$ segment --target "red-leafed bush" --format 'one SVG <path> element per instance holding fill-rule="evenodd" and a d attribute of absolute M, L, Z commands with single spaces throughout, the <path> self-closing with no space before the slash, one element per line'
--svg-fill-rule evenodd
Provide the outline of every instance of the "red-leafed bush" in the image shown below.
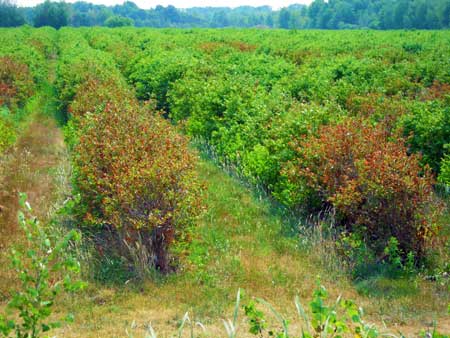
<path fill-rule="evenodd" d="M 33 93 L 33 89 L 34 85 L 32 77 L 27 66 L 21 63 L 15 61 L 9 57 L 0 57 L 0 105 L 6 105 L 11 108 L 17 105 L 22 105 Z"/>
<path fill-rule="evenodd" d="M 450 84 L 446 83 L 440 83 L 439 81 L 435 80 L 432 85 L 428 88 L 423 90 L 421 94 L 421 99 L 425 101 L 430 100 L 442 99 L 442 98 L 450 96 Z"/>
<path fill-rule="evenodd" d="M 191 225 L 201 209 L 200 204 L 200 192 L 194 171 L 196 157 L 188 150 L 188 140 L 177 132 L 170 123 L 157 114 L 147 111 L 137 105 L 129 106 L 117 106 L 110 102 L 103 108 L 91 114 L 86 114 L 79 120 L 78 143 L 75 147 L 73 158 L 76 187 L 84 204 L 84 218 L 88 224 L 112 228 L 129 248 L 145 248 L 147 263 L 164 272 L 171 271 L 170 245 L 176 240 L 182 238 L 185 234 L 184 230 Z"/>
<path fill-rule="evenodd" d="M 335 208 L 339 221 L 348 231 L 357 232 L 362 235 L 377 253 L 382 253 L 392 236 L 399 240 L 399 246 L 403 253 L 413 252 L 419 258 L 423 256 L 426 243 L 435 234 L 433 211 L 432 178 L 428 169 L 423 170 L 419 164 L 418 155 L 407 155 L 407 149 L 402 138 L 388 135 L 383 124 L 373 126 L 363 119 L 348 119 L 337 125 L 323 126 L 318 133 L 293 144 L 297 157 L 284 168 L 284 172 L 292 186 L 292 191 L 306 187 L 315 192 L 322 203 Z"/>
<path fill-rule="evenodd" d="M 246 43 L 242 41 L 232 41 L 228 43 L 231 47 L 239 51 L 244 52 L 252 52 L 256 50 L 257 46 Z"/>
<path fill-rule="evenodd" d="M 105 107 L 107 102 L 109 102 L 115 105 L 130 106 L 137 103 L 133 93 L 126 86 L 124 82 L 122 82 L 118 79 L 112 78 L 105 80 L 100 80 L 93 75 L 88 75 L 86 80 L 78 86 L 75 96 L 69 105 L 68 110 L 70 117 L 80 118 L 87 112 L 92 112 L 99 107 Z"/>

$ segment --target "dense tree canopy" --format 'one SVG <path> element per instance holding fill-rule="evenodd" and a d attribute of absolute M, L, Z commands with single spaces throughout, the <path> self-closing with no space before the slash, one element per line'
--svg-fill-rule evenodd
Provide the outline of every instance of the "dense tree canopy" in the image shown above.
<path fill-rule="evenodd" d="M 36 27 L 49 26 L 56 28 L 67 26 L 69 21 L 69 8 L 67 4 L 63 2 L 53 2 L 46 0 L 45 2 L 35 7 L 34 14 L 34 24 Z"/>
<path fill-rule="evenodd" d="M 0 0 L 0 26 L 5 27 L 13 27 L 23 25 L 25 22 L 25 18 L 17 7 L 9 0 Z"/>
<path fill-rule="evenodd" d="M 109 18 L 105 20 L 105 26 L 113 28 L 114 27 L 134 26 L 134 22 L 133 19 L 132 19 L 118 15 L 113 15 L 115 16 L 110 16 Z"/>

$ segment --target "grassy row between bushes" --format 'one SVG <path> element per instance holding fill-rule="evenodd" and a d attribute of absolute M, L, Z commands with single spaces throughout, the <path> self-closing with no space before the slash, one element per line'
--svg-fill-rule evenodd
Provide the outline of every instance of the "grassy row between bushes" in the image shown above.
<path fill-rule="evenodd" d="M 13 182 L 17 182 L 21 179 L 19 171 L 14 173 L 7 166 L 14 165 L 14 161 L 20 161 L 15 157 L 17 141 L 28 128 L 44 100 L 48 73 L 48 62 L 55 50 L 55 36 L 56 32 L 53 28 L 36 30 L 29 28 L 18 28 L 16 29 L 0 29 L 0 36 L 0 248 L 8 247 L 15 240 L 17 222 L 15 218 L 17 209 L 17 198 Z"/>
<path fill-rule="evenodd" d="M 0 46 L 0 154 L 4 152 L 14 144 L 20 129 L 21 122 L 25 120 L 27 115 L 34 109 L 32 100 L 31 99 L 38 90 L 39 85 L 45 81 L 47 76 L 47 62 L 55 47 L 54 42 L 55 29 L 48 29 L 34 30 L 30 28 L 22 28 L 18 29 L 1 29 Z"/>

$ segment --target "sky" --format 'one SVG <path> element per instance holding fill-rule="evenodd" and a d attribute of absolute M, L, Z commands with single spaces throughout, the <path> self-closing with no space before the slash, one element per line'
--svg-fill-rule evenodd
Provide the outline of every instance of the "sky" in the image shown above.
<path fill-rule="evenodd" d="M 164 5 L 162 6 L 172 5 L 178 8 L 199 7 L 213 6 L 214 7 L 220 7 L 224 6 L 229 7 L 236 7 L 244 5 L 257 6 L 269 5 L 275 9 L 297 3 L 309 4 L 312 0 L 131 0 L 141 8 L 145 8 L 146 9 L 155 7 L 157 5 Z M 83 0 L 95 4 L 114 5 L 123 3 L 125 0 Z M 45 0 L 14 0 L 20 6 L 33 6 L 44 1 Z M 66 0 L 66 2 L 74 2 L 77 0 Z"/>

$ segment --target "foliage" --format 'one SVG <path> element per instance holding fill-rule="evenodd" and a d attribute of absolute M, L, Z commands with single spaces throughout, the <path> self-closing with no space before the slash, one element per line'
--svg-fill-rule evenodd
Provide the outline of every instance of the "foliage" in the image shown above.
<path fill-rule="evenodd" d="M 13 27 L 20 26 L 25 24 L 25 19 L 23 15 L 19 10 L 15 4 L 9 0 L 0 0 L 0 26 L 5 27 Z"/>
<path fill-rule="evenodd" d="M 253 301 L 248 304 L 244 306 L 244 308 L 245 314 L 248 319 L 250 327 L 249 332 L 253 334 L 254 335 L 261 335 L 263 332 L 267 327 L 267 325 L 264 319 L 264 315 L 262 311 L 257 310 L 255 302 L 254 303 Z"/>
<path fill-rule="evenodd" d="M 134 21 L 132 19 L 120 16 L 112 16 L 107 19 L 104 21 L 105 26 L 112 28 L 117 27 L 132 26 L 134 25 Z"/>
<path fill-rule="evenodd" d="M 109 79 L 103 80 L 99 80 L 98 77 L 88 74 L 86 79 L 79 88 L 69 105 L 68 110 L 70 117 L 78 119 L 88 112 L 93 112 L 99 108 L 105 108 L 107 103 L 114 104 L 115 106 L 122 105 L 130 105 L 134 104 L 134 98 L 133 93 L 124 86 L 124 84 L 117 81 L 112 77 Z"/>
<path fill-rule="evenodd" d="M 439 182 L 443 183 L 445 185 L 450 186 L 450 155 L 446 155 L 442 161 L 441 172 L 439 176 Z"/>
<path fill-rule="evenodd" d="M 363 320 L 363 311 L 352 300 L 345 300 L 340 297 L 336 300 L 335 304 L 329 305 L 326 304 L 329 295 L 325 287 L 319 284 L 313 293 L 313 299 L 310 303 L 311 319 L 308 318 L 297 297 L 296 306 L 300 316 L 304 317 L 307 326 L 302 333 L 302 337 L 314 337 L 319 335 L 323 337 L 346 336 L 351 336 L 374 337 L 383 336 L 375 326 L 367 323 Z"/>
<path fill-rule="evenodd" d="M 93 111 L 97 105 L 108 99 L 118 96 L 117 100 L 121 100 L 125 94 L 115 95 L 109 95 L 107 91 L 113 88 L 120 92 L 124 92 L 125 82 L 116 68 L 115 63 L 111 56 L 104 52 L 95 50 L 89 47 L 87 41 L 77 34 L 64 29 L 63 28 L 61 34 L 64 38 L 63 42 L 60 44 L 61 54 L 57 69 L 58 76 L 56 82 L 60 107 L 62 111 L 77 115 L 81 115 L 88 111 Z M 97 89 L 100 92 L 96 94 Z"/>
<path fill-rule="evenodd" d="M 47 0 L 43 3 L 39 4 L 35 7 L 33 21 L 35 27 L 51 26 L 58 29 L 68 24 L 69 16 L 69 8 L 66 3 L 62 2 L 54 2 Z"/>
<path fill-rule="evenodd" d="M 423 173 L 419 165 L 419 157 L 415 155 L 408 156 L 406 147 L 401 139 L 393 136 L 390 140 L 382 124 L 372 126 L 363 120 L 347 119 L 340 124 L 322 127 L 317 134 L 293 143 L 296 153 L 296 158 L 284 167 L 284 172 L 290 183 L 295 185 L 297 189 L 291 189 L 293 203 L 302 203 L 302 196 L 294 196 L 306 186 L 315 193 L 323 204 L 332 206 L 337 211 L 339 223 L 349 230 L 363 235 L 367 243 L 380 255 L 392 236 L 399 240 L 399 246 L 404 254 L 411 252 L 423 258 L 427 241 L 431 239 L 437 231 L 433 218 L 432 178 L 428 170 Z"/>
<path fill-rule="evenodd" d="M 34 90 L 34 86 L 33 79 L 26 65 L 15 61 L 9 57 L 0 57 L 0 105 L 6 105 L 11 108 L 19 105 L 23 105 L 27 99 L 31 96 Z"/>
<path fill-rule="evenodd" d="M 47 61 L 54 49 L 55 38 L 56 31 L 49 27 L 34 29 L 28 26 L 22 26 L 24 27 L 12 29 L 1 29 L 0 40 L 0 57 L 10 58 L 14 63 L 27 66 L 32 79 L 37 84 L 47 80 L 48 63 Z M 10 42 L 15 40 L 15 44 Z"/>
<path fill-rule="evenodd" d="M 295 4 L 278 9 L 273 9 L 269 6 L 242 6 L 234 8 L 218 7 L 196 7 L 184 9 L 176 8 L 171 5 L 164 7 L 159 5 L 149 10 L 139 8 L 134 2 L 127 1 L 120 5 L 111 6 L 97 5 L 85 2 L 77 2 L 67 6 L 72 14 L 67 24 L 77 27 L 107 25 L 112 20 L 123 23 L 123 19 L 116 20 L 121 17 L 135 22 L 138 27 L 177 27 L 181 28 L 198 27 L 220 28 L 225 27 L 261 27 L 291 29 L 368 29 L 440 29 L 449 27 L 450 6 L 446 0 L 413 0 L 405 1 L 401 0 L 389 1 L 368 0 L 363 2 L 352 0 L 336 0 L 331 2 L 316 0 L 309 5 Z M 420 51 L 420 47 L 406 44 L 404 50 L 414 53 Z M 34 12 L 42 12 L 42 7 L 37 6 L 28 10 Z"/>
<path fill-rule="evenodd" d="M 131 47 L 133 57 L 127 61 L 122 58 L 124 74 L 135 87 L 140 99 L 154 99 L 158 108 L 163 109 L 169 118 L 180 125 L 189 134 L 207 144 L 219 161 L 232 166 L 245 179 L 272 194 L 276 199 L 298 211 L 308 214 L 333 207 L 338 211 L 338 221 L 350 231 L 361 233 L 370 250 L 376 250 L 376 260 L 385 261 L 384 250 L 391 237 L 398 238 L 403 260 L 413 250 L 416 260 L 423 259 L 426 239 L 440 232 L 434 224 L 439 207 L 431 195 L 433 176 L 439 172 L 445 146 L 449 141 L 446 121 L 448 102 L 448 58 L 440 57 L 449 52 L 447 45 L 431 43 L 431 38 L 441 41 L 448 39 L 444 32 L 347 32 L 227 31 L 142 31 L 123 30 L 114 35 L 102 29 L 89 31 L 88 39 L 102 50 L 111 52 L 119 37 Z M 304 179 L 292 180 L 286 174 L 289 163 L 302 162 L 300 151 L 287 145 L 294 139 L 311 138 L 329 125 L 336 126 L 342 121 L 359 121 L 366 120 L 363 130 L 373 139 L 359 135 L 358 167 L 352 164 L 349 168 L 359 175 L 355 182 L 335 171 L 336 189 L 327 195 L 318 185 L 307 184 Z M 321 149 L 337 142 L 330 137 L 321 141 Z M 372 170 L 363 164 L 365 160 L 377 163 Z M 340 192 L 340 181 L 345 188 L 349 190 Z M 305 143 L 304 151 L 308 152 L 310 145 Z M 383 156 L 383 151 L 389 151 L 389 156 Z M 338 139 L 345 143 L 343 134 Z M 400 184 L 393 182 L 399 176 Z M 369 235 L 363 235 L 368 226 Z M 426 164 L 433 168 L 432 174 Z"/>
<path fill-rule="evenodd" d="M 20 200 L 22 210 L 19 214 L 19 223 L 25 234 L 27 242 L 23 247 L 17 247 L 11 251 L 11 261 L 12 267 L 20 280 L 20 286 L 7 306 L 7 314 L 0 317 L 0 332 L 7 337 L 14 331 L 16 337 L 36 338 L 59 326 L 60 322 L 50 320 L 55 303 L 62 291 L 74 292 L 83 288 L 84 284 L 73 277 L 80 272 L 80 265 L 70 248 L 81 238 L 79 232 L 73 230 L 61 237 L 52 229 L 42 226 L 39 222 L 31 213 L 32 212 L 25 195 L 21 195 Z M 65 320 L 73 320 L 70 314 Z"/>
<path fill-rule="evenodd" d="M 198 186 L 195 181 L 193 170 L 195 158 L 188 151 L 186 139 L 176 133 L 167 122 L 157 115 L 136 108 L 123 110 L 108 103 L 104 110 L 88 115 L 81 121 L 79 129 L 79 142 L 74 150 L 75 154 L 74 159 L 76 188 L 87 208 L 85 218 L 90 223 L 102 225 L 110 225 L 122 233 L 122 237 L 131 245 L 140 238 L 154 257 L 150 257 L 149 265 L 154 265 L 165 273 L 171 269 L 168 254 L 168 248 L 174 241 L 182 239 L 184 229 L 190 225 L 198 211 Z"/>
<path fill-rule="evenodd" d="M 93 50 L 77 35 L 62 48 L 63 58 L 59 68 L 60 80 L 58 84 L 62 104 L 67 105 L 71 120 L 66 130 L 66 136 L 71 152 L 74 169 L 73 180 L 76 194 L 80 196 L 80 202 L 74 210 L 89 228 L 93 228 L 99 241 L 102 236 L 107 236 L 100 250 L 116 249 L 115 253 L 125 257 L 142 277 L 152 267 L 168 273 L 175 267 L 172 247 L 175 242 L 184 242 L 187 237 L 187 232 L 200 210 L 200 189 L 194 174 L 195 157 L 188 148 L 188 140 L 151 108 L 139 105 L 134 98 L 109 55 L 104 52 Z M 87 58 L 92 67 L 85 67 Z M 69 37 L 72 32 L 64 31 Z M 92 74 L 92 68 L 99 70 Z"/>
<path fill-rule="evenodd" d="M 408 142 L 412 150 L 421 153 L 423 157 L 422 161 L 430 166 L 437 172 L 439 172 L 440 164 L 445 152 L 445 148 L 450 145 L 450 111 L 449 100 L 443 101 L 430 101 L 422 104 L 416 103 L 413 108 L 411 113 L 404 117 L 402 123 L 405 135 L 410 135 Z"/>
<path fill-rule="evenodd" d="M 234 187 L 209 166 L 202 175 L 209 181 L 216 180 L 214 190 L 208 197 L 213 209 L 200 223 L 198 230 L 189 229 L 199 211 L 199 189 L 194 176 L 194 155 L 188 151 L 187 139 L 177 133 L 182 129 L 205 145 L 210 155 L 233 173 L 271 194 L 280 201 L 311 213 L 339 202 L 338 220 L 347 230 L 337 237 L 342 252 L 361 277 L 368 278 L 359 267 L 369 262 L 406 275 L 418 260 L 430 262 L 412 251 L 427 244 L 414 236 L 418 228 L 439 232 L 439 227 L 431 227 L 438 202 L 431 198 L 431 175 L 445 175 L 447 135 L 445 131 L 449 76 L 448 32 L 402 31 L 397 32 L 347 31 L 189 30 L 105 29 L 21 29 L 0 30 L 0 54 L 26 66 L 38 85 L 49 73 L 49 61 L 58 55 L 56 85 L 61 109 L 67 111 L 70 121 L 65 130 L 74 169 L 73 181 L 74 193 L 69 209 L 83 221 L 83 232 L 91 237 L 97 261 L 95 278 L 104 282 L 115 280 L 122 284 L 134 276 L 134 270 L 171 270 L 172 261 L 189 254 L 183 273 L 169 278 L 196 289 L 194 302 L 208 306 L 208 314 L 221 311 L 223 294 L 243 281 L 257 285 L 267 278 L 285 290 L 291 290 L 300 275 L 303 249 L 310 250 L 309 236 L 283 237 L 291 225 L 280 219 L 271 219 L 273 205 L 251 207 L 251 196 Z M 306 179 L 294 181 L 282 169 L 294 164 L 303 165 L 303 153 L 310 155 L 317 148 L 319 155 L 329 156 L 333 145 L 353 142 L 349 147 L 359 163 L 345 166 L 351 174 L 358 173 L 355 190 L 328 189 L 339 198 L 329 199 Z M 270 327 L 255 302 L 247 311 L 259 333 Z M 247 264 L 256 253 L 272 263 L 267 272 Z M 5 108 L 1 110 L 7 143 L 11 143 L 9 118 L 17 112 Z M 152 242 L 158 230 L 177 237 L 168 246 Z M 138 89 L 139 98 L 165 110 L 160 114 L 134 99 L 134 89 Z M 273 334 L 286 335 L 290 323 L 280 320 L 281 326 L 269 329 Z M 352 137 L 337 136 L 336 128 L 345 124 Z M 337 258 L 327 252 L 333 243 L 320 248 L 332 265 Z M 236 335 L 236 320 L 226 322 L 227 333 Z M 385 237 L 367 236 L 363 222 L 370 224 L 370 232 L 381 232 Z M 414 302 L 408 299 L 385 301 L 408 306 Z M 339 172 L 334 178 L 344 185 L 350 180 Z M 444 268 L 430 278 L 445 279 Z M 176 12 L 171 8 L 163 15 L 176 19 Z M 362 215 L 353 218 L 354 209 L 362 205 Z M 428 308 L 441 308 L 431 302 L 423 301 Z M 425 295 L 433 300 L 436 295 L 433 289 Z M 21 41 L 13 48 L 6 41 Z M 293 140 L 303 147 L 288 147 Z M 410 278 L 400 280 L 409 287 Z M 426 163 L 433 165 L 434 173 L 427 168 Z M 128 2 L 127 8 L 140 13 Z M 207 301 L 196 300 L 201 293 Z M 192 246 L 184 243 L 192 236 Z M 296 15 L 288 16 L 291 25 Z M 388 206 L 377 213 L 379 205 Z"/>
<path fill-rule="evenodd" d="M 19 126 L 18 122 L 22 121 L 27 112 L 27 105 L 34 94 L 36 89 L 36 79 L 30 66 L 32 61 L 33 56 L 34 46 L 30 48 L 19 47 L 12 50 L 7 47 L 3 46 L 0 49 L 0 155 L 15 142 Z M 25 43 L 26 38 L 20 35 L 14 38 L 17 39 L 17 43 Z M 6 40 L 12 37 L 10 33 L 12 31 L 8 31 L 2 37 Z"/>
<path fill-rule="evenodd" d="M 134 65 L 133 70 L 129 77 L 135 86 L 138 98 L 142 100 L 146 100 L 155 97 L 158 109 L 164 109 L 168 110 L 168 100 L 167 95 L 171 84 L 182 77 L 187 70 L 195 65 L 195 60 L 188 54 L 182 53 L 176 52 L 172 52 L 160 53 L 146 57 L 140 57 Z"/>

